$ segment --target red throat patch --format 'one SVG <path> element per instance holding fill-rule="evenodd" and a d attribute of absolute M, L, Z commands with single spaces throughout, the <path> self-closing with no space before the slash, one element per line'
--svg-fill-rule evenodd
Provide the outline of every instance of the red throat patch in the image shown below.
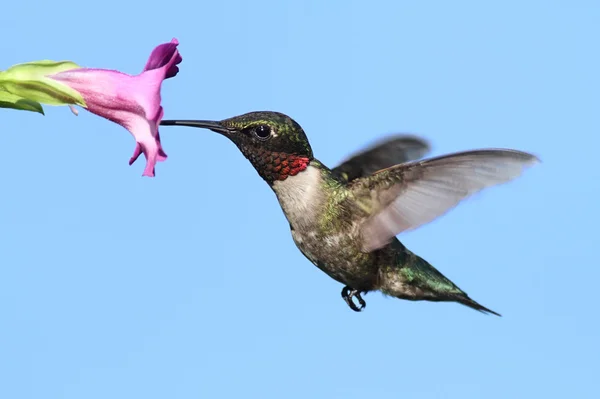
<path fill-rule="evenodd" d="M 261 176 L 266 180 L 271 182 L 284 180 L 289 176 L 293 176 L 305 170 L 310 162 L 310 159 L 306 157 L 293 154 L 289 154 L 282 152 L 269 152 L 266 151 L 249 156 L 249 158 L 254 165 Z"/>
<path fill-rule="evenodd" d="M 265 165 L 266 169 L 270 171 L 273 176 L 274 180 L 285 180 L 288 176 L 292 176 L 296 175 L 307 168 L 310 161 L 308 158 L 291 154 L 279 153 L 272 153 L 272 157 L 269 157 L 269 163 Z"/>
<path fill-rule="evenodd" d="M 293 176 L 307 169 L 310 162 L 310 158 L 303 156 L 281 152 L 270 151 L 266 149 L 258 147 L 250 148 L 242 146 L 240 148 L 242 152 L 253 165 L 262 178 L 271 183 L 284 180 L 289 176 Z"/>

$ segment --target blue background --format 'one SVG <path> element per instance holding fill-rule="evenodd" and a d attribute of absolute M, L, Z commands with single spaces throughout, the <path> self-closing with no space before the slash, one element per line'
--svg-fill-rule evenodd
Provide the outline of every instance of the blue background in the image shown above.
<path fill-rule="evenodd" d="M 502 318 L 483 315 L 456 304 L 399 301 L 370 293 L 365 313 L 351 312 L 340 298 L 341 286 L 311 265 L 295 247 L 275 196 L 231 143 L 210 131 L 162 128 L 162 137 L 169 160 L 157 166 L 157 178 L 142 178 L 143 160 L 127 165 L 135 143 L 125 129 L 84 111 L 77 118 L 65 107 L 46 107 L 46 116 L 0 109 L 1 156 L 0 227 L 0 398 L 373 398 L 596 398 L 600 366 L 598 199 L 600 175 L 598 170 L 600 66 L 598 51 L 600 5 L 593 1 L 419 1 L 310 1 L 130 2 L 109 0 L 81 3 L 11 2 L 2 5 L 1 67 L 44 58 L 73 60 L 81 65 L 139 73 L 154 46 L 178 37 L 183 61 L 180 74 L 162 85 L 165 118 L 220 119 L 255 110 L 276 110 L 291 115 L 305 128 L 317 157 L 331 167 L 369 142 L 393 132 L 419 133 L 431 141 L 434 155 L 482 147 L 509 147 L 534 152 L 544 161 L 511 184 L 489 189 L 433 223 L 400 237 L 409 248 L 424 257 L 481 303 L 503 314 Z"/>

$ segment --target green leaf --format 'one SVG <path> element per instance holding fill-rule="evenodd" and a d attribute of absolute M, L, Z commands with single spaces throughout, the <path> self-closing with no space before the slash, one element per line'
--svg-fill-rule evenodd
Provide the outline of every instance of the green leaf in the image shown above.
<path fill-rule="evenodd" d="M 0 108 L 8 108 L 28 111 L 37 112 L 44 115 L 44 111 L 42 105 L 37 102 L 31 100 L 25 99 L 3 90 L 0 90 Z"/>
<path fill-rule="evenodd" d="M 69 61 L 60 61 L 43 60 L 39 61 L 24 63 L 15 65 L 5 71 L 0 72 L 0 88 L 17 96 L 35 102 L 53 105 L 63 105 L 76 104 L 85 107 L 86 105 L 82 95 L 77 91 L 66 85 L 48 77 L 50 75 L 73 69 L 80 68 L 77 64 Z"/>

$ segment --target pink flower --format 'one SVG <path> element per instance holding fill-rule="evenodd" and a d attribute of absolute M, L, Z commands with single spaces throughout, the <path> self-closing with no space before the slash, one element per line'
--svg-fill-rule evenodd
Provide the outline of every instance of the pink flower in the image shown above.
<path fill-rule="evenodd" d="M 147 162 L 142 176 L 153 176 L 156 162 L 165 160 L 167 156 L 161 145 L 158 128 L 163 115 L 160 91 L 163 80 L 173 77 L 179 72 L 177 65 L 183 60 L 177 49 L 178 42 L 175 38 L 169 43 L 165 43 L 158 46 L 153 50 L 142 72 L 134 76 L 111 70 L 84 68 L 71 69 L 47 76 L 52 79 L 68 86 L 80 93 L 85 101 L 86 109 L 95 114 L 119 124 L 127 129 L 135 137 L 136 145 L 133 155 L 129 162 L 130 166 L 143 152 Z"/>

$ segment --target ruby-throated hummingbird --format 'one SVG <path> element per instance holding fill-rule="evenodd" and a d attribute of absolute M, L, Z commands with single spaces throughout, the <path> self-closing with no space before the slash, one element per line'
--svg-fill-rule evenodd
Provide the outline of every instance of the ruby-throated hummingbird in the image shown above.
<path fill-rule="evenodd" d="M 332 170 L 315 158 L 305 133 L 299 124 L 286 115 L 275 112 L 252 112 L 220 121 L 186 120 L 163 120 L 160 124 L 205 128 L 224 135 L 237 146 L 275 193 L 290 225 L 292 237 L 300 251 L 315 265 L 331 277 L 344 285 L 342 296 L 351 309 L 359 312 L 366 304 L 360 294 L 378 290 L 387 295 L 408 300 L 454 301 L 482 312 L 497 313 L 479 304 L 426 261 L 408 250 L 395 236 L 401 232 L 416 228 L 444 214 L 462 200 L 486 187 L 506 182 L 520 175 L 524 168 L 538 162 L 537 157 L 524 152 L 506 149 L 485 149 L 461 152 L 418 161 L 428 150 L 428 144 L 415 137 L 398 136 L 362 151 Z"/>

